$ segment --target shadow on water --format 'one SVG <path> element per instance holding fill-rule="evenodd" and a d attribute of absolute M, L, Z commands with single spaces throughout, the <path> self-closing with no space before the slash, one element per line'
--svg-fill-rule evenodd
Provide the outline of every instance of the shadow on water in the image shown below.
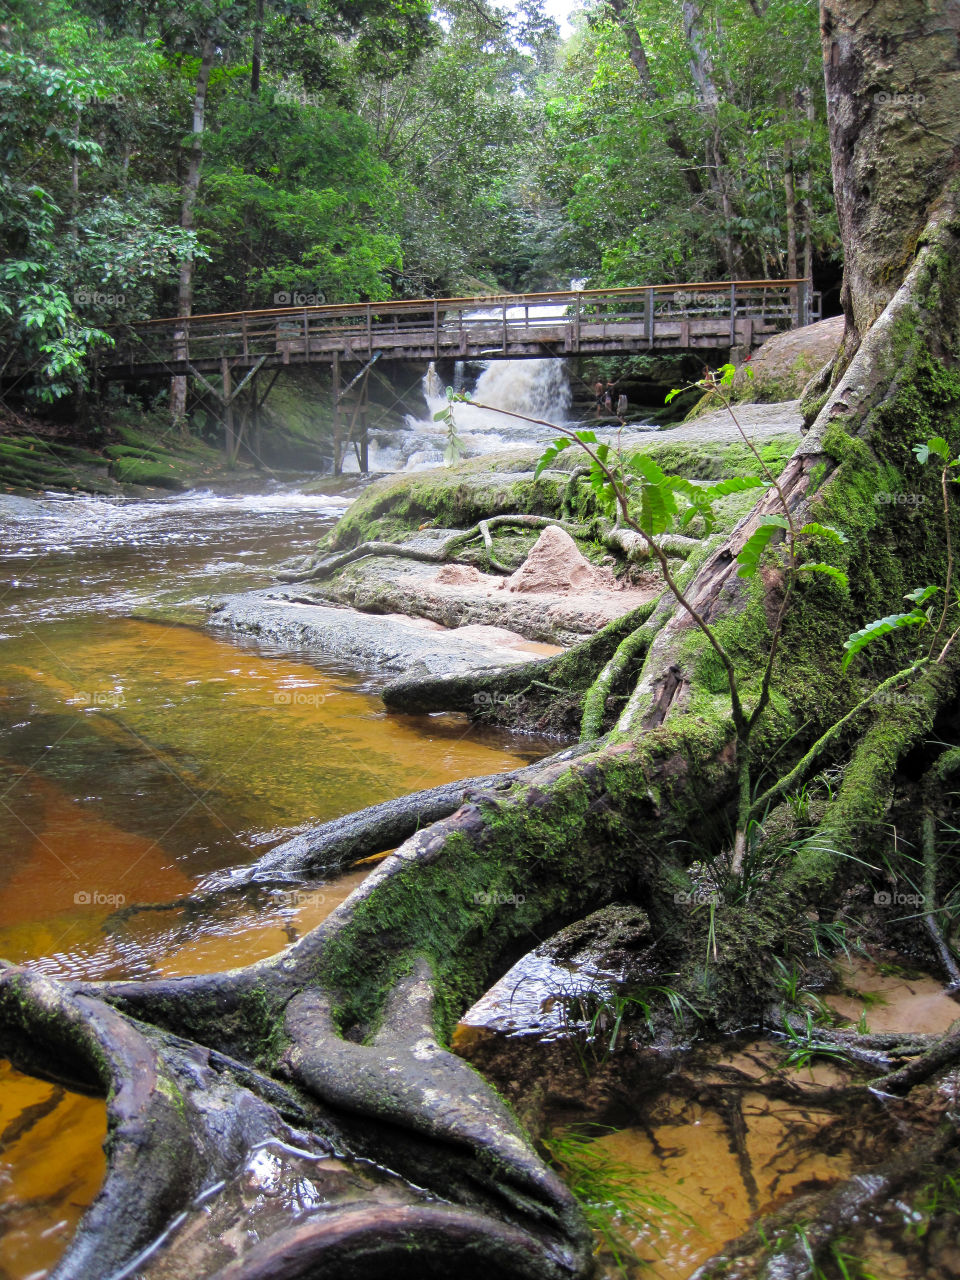
<path fill-rule="evenodd" d="M 248 863 L 304 827 L 410 791 L 525 764 L 556 745 L 470 727 L 461 716 L 389 717 L 363 673 L 248 642 L 235 645 L 200 630 L 131 618 L 130 613 L 227 590 L 266 585 L 272 565 L 310 547 L 343 508 L 343 501 L 274 487 L 268 495 L 187 494 L 154 502 L 0 498 L 0 956 L 67 980 L 216 971 L 272 954 L 317 924 L 362 881 L 369 867 L 357 868 L 328 883 L 247 886 L 216 900 L 195 892 L 210 872 Z M 36 1280 L 47 1273 L 102 1181 L 105 1104 L 22 1075 L 0 1062 L 0 1278 Z M 250 1176 L 250 1191 L 280 1205 L 270 1186 L 304 1187 L 308 1173 L 264 1152 Z M 332 1164 L 314 1169 L 313 1184 L 335 1194 Z"/>

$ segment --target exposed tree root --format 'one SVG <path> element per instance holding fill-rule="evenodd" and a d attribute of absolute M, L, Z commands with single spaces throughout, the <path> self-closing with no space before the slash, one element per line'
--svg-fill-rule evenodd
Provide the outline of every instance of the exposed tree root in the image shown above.
<path fill-rule="evenodd" d="M 485 790 L 504 791 L 525 774 L 523 769 L 513 772 L 460 780 L 368 807 L 301 833 L 275 847 L 247 868 L 239 868 L 230 874 L 230 883 L 249 880 L 274 880 L 289 876 L 295 878 L 343 868 L 363 858 L 395 847 L 419 830 L 453 813 L 463 804 Z"/>
<path fill-rule="evenodd" d="M 482 537 L 492 569 L 508 575 L 513 570 L 496 559 L 493 552 L 492 531 L 499 527 L 541 528 L 556 526 L 575 536 L 587 537 L 590 531 L 586 526 L 550 517 L 520 514 L 508 514 L 489 517 L 467 530 L 457 531 L 433 546 L 418 545 L 407 542 L 399 543 L 367 541 L 347 550 L 317 559 L 313 559 L 301 566 L 279 570 L 276 575 L 279 580 L 293 582 L 325 579 L 354 561 L 371 556 L 385 556 L 405 558 L 427 563 L 457 562 L 456 553 L 475 538 Z"/>
<path fill-rule="evenodd" d="M 407 712 L 462 711 L 476 718 L 497 719 L 495 712 L 501 704 L 508 714 L 502 717 L 514 727 L 534 727 L 547 710 L 555 708 L 559 696 L 570 699 L 580 723 L 580 703 L 613 660 L 621 645 L 649 622 L 660 601 L 652 601 L 611 622 L 599 632 L 559 655 L 492 671 L 479 671 L 474 674 L 397 680 L 386 686 L 381 696 L 390 709 Z M 625 680 L 641 658 L 644 645 L 638 642 L 636 651 L 627 650 L 607 674 L 607 696 Z M 581 730 L 584 741 L 588 735 Z"/>
<path fill-rule="evenodd" d="M 654 611 L 657 601 L 650 603 L 646 619 L 621 641 L 613 655 L 599 673 L 584 698 L 580 737 L 582 741 L 589 741 L 600 736 L 603 730 L 607 712 L 607 699 L 628 671 L 636 666 L 645 655 L 656 632 L 656 628 L 647 624 L 647 620 Z"/>
<path fill-rule="evenodd" d="M 955 1133 L 947 1129 L 866 1173 L 854 1177 L 821 1196 L 806 1196 L 801 1204 L 794 1204 L 766 1219 L 695 1271 L 690 1280 L 783 1280 L 809 1280 L 819 1259 L 837 1242 L 869 1217 L 870 1211 L 894 1200 L 904 1187 L 914 1184 L 928 1170 L 932 1171 L 957 1142 Z M 796 1230 L 793 1223 L 799 1215 L 803 1229 Z"/>

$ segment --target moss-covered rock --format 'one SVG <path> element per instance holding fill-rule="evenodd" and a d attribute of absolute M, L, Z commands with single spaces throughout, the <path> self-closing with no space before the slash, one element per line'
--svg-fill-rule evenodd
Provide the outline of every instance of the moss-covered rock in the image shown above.
<path fill-rule="evenodd" d="M 478 520 L 501 514 L 563 515 L 565 495 L 569 503 L 568 516 L 589 521 L 596 513 L 589 484 L 568 493 L 569 472 L 584 460 L 574 449 L 560 455 L 555 468 L 533 478 L 539 451 L 527 449 L 473 459 L 454 467 L 396 474 L 375 482 L 357 500 L 322 543 L 330 551 L 344 550 L 369 540 L 396 541 L 428 524 L 444 528 L 471 528 Z M 662 434 L 648 434 L 630 452 L 641 452 L 655 459 L 664 470 L 695 480 L 713 480 L 739 475 L 757 475 L 761 466 L 751 451 L 740 439 L 685 439 L 682 429 Z M 795 449 L 798 437 L 789 431 L 771 437 L 758 445 L 763 462 L 778 473 Z M 587 545 L 580 550 L 592 554 Z"/>

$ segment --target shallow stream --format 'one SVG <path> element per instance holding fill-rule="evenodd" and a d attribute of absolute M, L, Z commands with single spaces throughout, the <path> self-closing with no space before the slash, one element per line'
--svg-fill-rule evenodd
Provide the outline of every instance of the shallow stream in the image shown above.
<path fill-rule="evenodd" d="M 0 956 L 69 980 L 217 971 L 274 953 L 324 918 L 364 878 L 363 868 L 304 890 L 256 885 L 215 900 L 203 896 L 204 878 L 229 867 L 244 865 L 299 829 L 358 808 L 457 778 L 495 772 L 543 755 L 547 744 L 471 727 L 455 716 L 396 717 L 387 715 L 368 674 L 251 643 L 232 643 L 204 631 L 147 619 L 149 613 L 184 598 L 265 585 L 278 561 L 307 551 L 347 504 L 346 498 L 310 495 L 291 482 L 251 494 L 188 493 L 156 501 L 0 496 Z M 40 1280 L 56 1259 L 102 1178 L 105 1105 L 20 1074 L 0 1062 L 0 1278 Z"/>

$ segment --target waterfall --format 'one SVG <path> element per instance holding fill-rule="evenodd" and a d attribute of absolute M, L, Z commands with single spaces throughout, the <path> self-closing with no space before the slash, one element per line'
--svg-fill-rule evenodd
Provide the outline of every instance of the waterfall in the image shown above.
<path fill-rule="evenodd" d="M 553 423 L 563 423 L 572 400 L 564 362 L 560 359 L 494 360 L 483 365 L 471 393 L 476 403 L 456 403 L 453 415 L 468 458 L 516 447 L 541 445 L 551 438 L 550 430 L 497 411 L 504 410 Z M 423 418 L 409 413 L 404 430 L 371 431 L 369 447 L 370 466 L 373 471 L 414 470 L 443 465 L 446 442 L 446 424 L 436 422 L 432 416 L 446 406 L 446 389 L 431 361 L 421 384 L 427 412 Z M 454 387 L 470 387 L 470 367 L 459 361 L 455 373 Z M 357 469 L 347 458 L 344 469 Z"/>

